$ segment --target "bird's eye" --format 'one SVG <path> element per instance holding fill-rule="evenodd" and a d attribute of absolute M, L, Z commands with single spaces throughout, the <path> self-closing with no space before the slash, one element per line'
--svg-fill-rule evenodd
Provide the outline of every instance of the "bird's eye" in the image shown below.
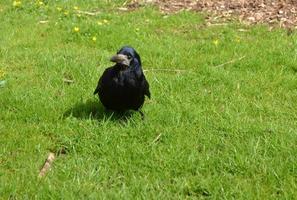
<path fill-rule="evenodd" d="M 132 56 L 131 55 L 127 55 L 128 59 L 131 59 Z"/>

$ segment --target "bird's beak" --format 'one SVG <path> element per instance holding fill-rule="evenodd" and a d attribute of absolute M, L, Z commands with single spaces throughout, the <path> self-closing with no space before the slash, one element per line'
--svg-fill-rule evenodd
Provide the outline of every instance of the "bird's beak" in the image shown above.
<path fill-rule="evenodd" d="M 124 65 L 128 66 L 130 65 L 130 61 L 126 55 L 120 54 L 119 54 L 112 56 L 113 57 L 109 60 L 112 62 L 113 62 Z"/>

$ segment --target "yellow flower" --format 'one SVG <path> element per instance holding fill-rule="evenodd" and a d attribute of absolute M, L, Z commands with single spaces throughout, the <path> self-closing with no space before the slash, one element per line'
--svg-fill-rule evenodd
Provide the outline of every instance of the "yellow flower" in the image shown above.
<path fill-rule="evenodd" d="M 77 17 L 81 17 L 81 14 L 77 14 Z"/>
<path fill-rule="evenodd" d="M 73 31 L 75 32 L 79 32 L 80 31 L 79 27 L 74 27 Z"/>
<path fill-rule="evenodd" d="M 0 79 L 4 77 L 5 75 L 5 71 L 0 69 Z"/>
<path fill-rule="evenodd" d="M 40 1 L 37 3 L 41 6 L 44 5 L 44 2 Z"/>
<path fill-rule="evenodd" d="M 13 5 L 14 7 L 18 7 L 21 6 L 21 1 L 13 1 Z"/>
<path fill-rule="evenodd" d="M 75 9 L 73 10 L 79 10 L 79 7 L 77 6 L 72 7 Z"/>
<path fill-rule="evenodd" d="M 98 39 L 94 36 L 93 35 L 92 39 L 94 42 Z"/>
<path fill-rule="evenodd" d="M 213 43 L 215 46 L 218 46 L 219 42 L 219 40 L 214 40 Z"/>
<path fill-rule="evenodd" d="M 239 37 L 238 37 L 234 40 L 238 43 L 241 41 Z"/>
<path fill-rule="evenodd" d="M 103 21 L 105 24 L 109 22 L 108 20 L 104 19 Z"/>
<path fill-rule="evenodd" d="M 139 31 L 141 30 L 138 28 L 135 29 L 137 33 Z"/>
<path fill-rule="evenodd" d="M 60 7 L 55 8 L 59 11 L 62 11 L 62 8 Z"/>
<path fill-rule="evenodd" d="M 104 24 L 100 21 L 98 21 L 97 24 L 101 26 L 102 25 Z"/>

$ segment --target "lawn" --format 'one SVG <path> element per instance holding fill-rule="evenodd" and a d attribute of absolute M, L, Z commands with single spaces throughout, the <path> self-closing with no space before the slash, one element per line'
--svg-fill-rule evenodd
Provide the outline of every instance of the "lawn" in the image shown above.
<path fill-rule="evenodd" d="M 266 25 L 248 26 L 234 22 L 219 26 L 205 26 L 203 15 L 186 11 L 168 15 L 161 14 L 156 8 L 148 6 L 127 12 L 118 9 L 126 1 L 120 0 L 110 2 L 97 0 L 55 1 L 42 2 L 26 1 L 13 5 L 12 1 L 2 0 L 0 4 L 0 88 L 0 199 L 191 199 L 294 199 L 297 195 L 297 33 L 288 35 L 285 30 L 277 29 L 270 31 Z M 152 95 L 151 101 L 147 99 L 143 107 L 146 117 L 143 122 L 138 112 L 123 117 L 116 113 L 106 112 L 93 92 L 99 77 L 105 68 L 112 65 L 108 59 L 124 44 L 132 45 L 140 53 Z M 57 154 L 51 169 L 43 178 L 39 178 L 38 173 L 50 151 Z"/>

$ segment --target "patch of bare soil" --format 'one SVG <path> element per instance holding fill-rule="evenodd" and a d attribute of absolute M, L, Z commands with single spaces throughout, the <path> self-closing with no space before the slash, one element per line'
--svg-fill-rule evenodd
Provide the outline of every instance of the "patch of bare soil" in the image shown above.
<path fill-rule="evenodd" d="M 234 19 L 239 19 L 240 22 L 247 24 L 255 24 L 264 23 L 269 25 L 273 27 L 277 26 L 286 28 L 293 29 L 297 28 L 297 0 L 134 0 L 128 4 L 128 9 L 134 9 L 147 4 L 152 4 L 158 6 L 160 10 L 164 13 L 175 13 L 184 10 L 188 10 L 207 13 L 207 17 L 208 23 L 214 23 L 228 21 Z"/>

